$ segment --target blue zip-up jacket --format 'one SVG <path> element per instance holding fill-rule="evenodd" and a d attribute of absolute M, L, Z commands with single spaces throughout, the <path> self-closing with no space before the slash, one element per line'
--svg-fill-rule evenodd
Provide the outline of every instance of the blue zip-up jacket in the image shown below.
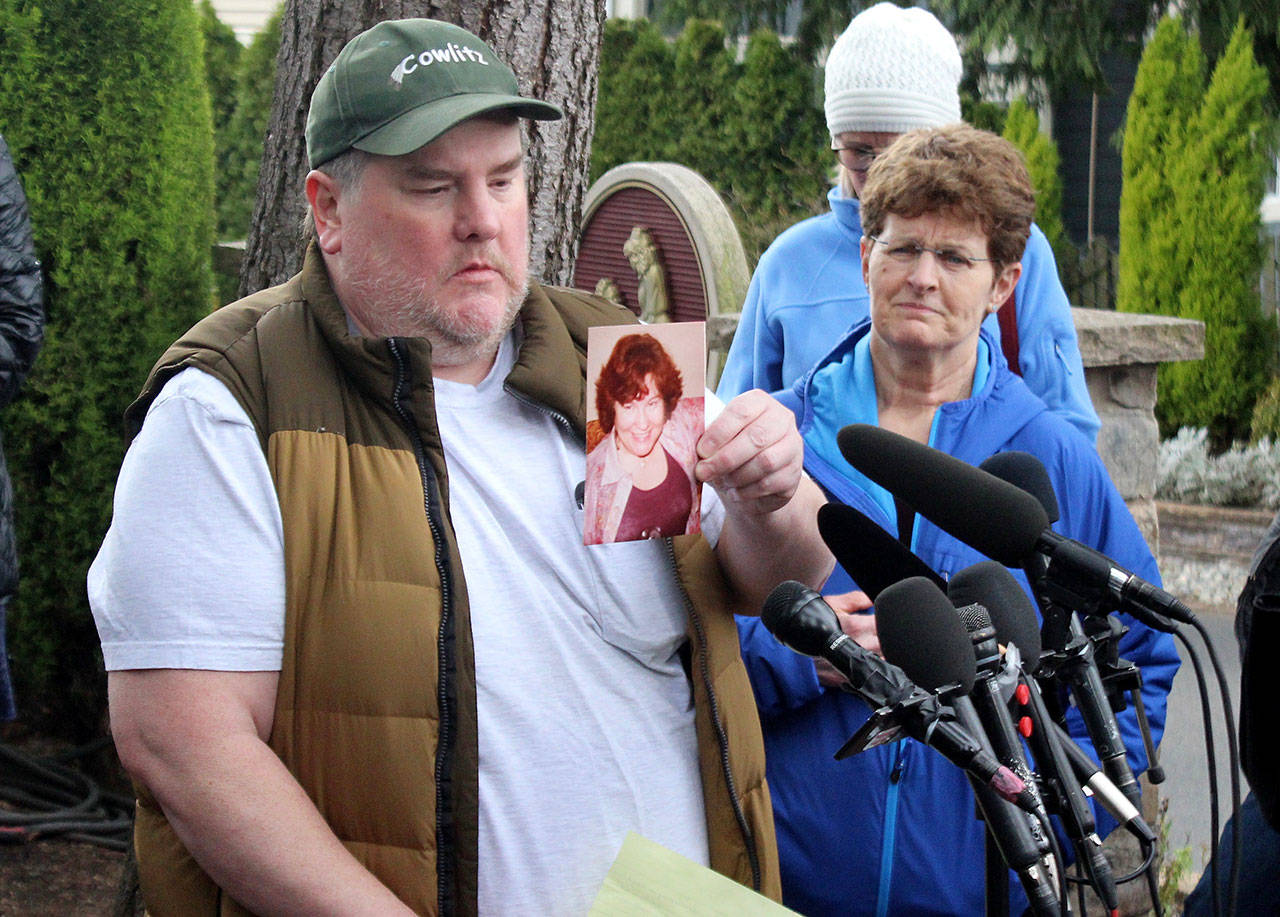
<path fill-rule="evenodd" d="M 811 660 L 779 645 L 756 618 L 737 618 L 744 657 L 760 709 L 782 869 L 784 904 L 806 915 L 978 915 L 984 910 L 984 841 L 971 790 L 964 773 L 931 749 L 911 740 L 878 747 L 838 762 L 832 756 L 869 716 L 869 706 L 849 694 L 820 686 Z M 1092 445 L 1076 429 L 1048 409 L 1007 366 L 993 339 L 983 330 L 973 396 L 937 410 L 929 444 L 976 466 L 995 452 L 1017 450 L 1033 453 L 1044 463 L 1059 499 L 1061 517 L 1053 529 L 1095 548 L 1152 583 L 1160 583 L 1156 562 Z M 837 429 L 849 422 L 875 422 L 875 396 L 864 341 L 871 324 L 863 323 L 790 391 L 777 394 L 794 411 L 805 443 L 805 468 L 831 496 L 862 511 L 890 533 L 898 533 L 892 498 L 842 460 L 834 443 Z M 1156 742 L 1163 732 L 1167 695 L 1179 663 L 1172 638 L 1121 615 L 1130 629 L 1120 642 L 1120 656 L 1142 666 L 1144 704 Z M 986 557 L 917 515 L 911 549 L 945 578 Z M 1148 766 L 1132 708 L 1117 718 L 1135 774 Z M 855 588 L 847 573 L 838 567 L 822 591 L 835 595 Z M 1091 752 L 1082 723 L 1073 709 L 1069 715 L 1070 732 Z M 1026 907 L 1018 880 L 1010 875 L 1015 914 Z M 1103 813 L 1098 815 L 1100 834 L 1115 826 Z"/>
<path fill-rule="evenodd" d="M 770 392 L 790 387 L 829 351 L 850 328 L 869 317 L 869 295 L 862 278 L 859 243 L 862 233 L 859 200 L 844 197 L 837 186 L 828 193 L 830 212 L 806 220 L 784 231 L 762 255 L 752 279 L 716 393 L 724 401 L 755 387 Z M 1043 232 L 1033 224 L 1022 261 L 1022 274 L 1015 290 L 1020 374 L 1034 393 L 1095 443 L 1100 423 L 1088 394 L 1080 352 L 1067 296 L 1060 282 L 1053 253 Z M 983 324 L 998 343 L 1000 337 L 997 319 L 993 314 Z"/>

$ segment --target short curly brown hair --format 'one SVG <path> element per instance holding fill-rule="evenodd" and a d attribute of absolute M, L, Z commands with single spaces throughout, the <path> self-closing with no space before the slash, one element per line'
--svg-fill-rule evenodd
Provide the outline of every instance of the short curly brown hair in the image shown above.
<path fill-rule="evenodd" d="M 596 382 L 596 410 L 602 430 L 607 434 L 613 430 L 616 406 L 643 396 L 646 390 L 646 377 L 652 374 L 659 396 L 663 399 L 666 417 L 671 415 L 683 393 L 682 375 L 672 359 L 660 342 L 650 334 L 635 333 L 623 336 L 616 343 Z"/>
<path fill-rule="evenodd" d="M 990 256 L 999 267 L 1021 261 L 1035 209 L 1035 194 L 1021 154 L 1010 142 L 992 133 L 961 123 L 938 128 L 920 129 L 903 134 L 871 165 L 860 199 L 864 234 L 879 237 L 890 214 L 907 218 L 940 212 L 965 223 L 976 223 L 987 237 Z"/>

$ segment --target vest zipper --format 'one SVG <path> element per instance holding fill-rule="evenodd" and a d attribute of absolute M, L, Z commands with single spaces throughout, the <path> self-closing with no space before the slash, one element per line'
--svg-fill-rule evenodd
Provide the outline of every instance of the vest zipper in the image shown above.
<path fill-rule="evenodd" d="M 717 700 L 710 678 L 706 639 L 700 616 L 678 575 L 678 566 L 672 539 L 668 536 L 664 541 L 675 579 L 698 642 L 699 673 L 708 698 L 709 711 L 717 739 L 722 771 L 725 778 L 732 808 L 745 842 L 747 853 L 751 868 L 753 889 L 760 893 L 762 885 L 759 857 L 753 833 L 746 819 L 735 783 L 730 761 L 727 736 L 719 713 Z"/>
<path fill-rule="evenodd" d="M 455 912 L 454 889 L 454 859 L 451 840 L 454 820 L 450 795 L 445 788 L 450 781 L 453 761 L 453 729 L 456 719 L 451 685 L 455 672 L 452 608 L 453 597 L 439 510 L 441 503 L 437 479 L 426 458 L 425 446 L 413 417 L 405 402 L 412 384 L 410 368 L 396 338 L 388 338 L 388 347 L 396 369 L 392 395 L 393 407 L 411 442 L 423 486 L 424 510 L 435 547 L 434 560 L 441 582 L 441 613 L 437 641 L 438 666 L 437 701 L 439 716 L 436 757 L 434 769 L 436 793 L 436 858 L 438 911 L 441 917 Z"/>
<path fill-rule="evenodd" d="M 699 647 L 699 673 L 708 697 L 709 710 L 717 738 L 722 768 L 735 818 L 743 835 L 752 873 L 753 889 L 759 892 L 762 885 L 761 870 L 754 836 L 745 816 L 736 787 L 730 763 L 727 737 L 719 714 L 718 705 L 708 669 L 705 635 L 700 617 L 680 580 L 672 541 L 670 537 L 663 539 L 676 583 L 688 616 L 694 628 Z M 504 390 L 519 401 L 550 416 L 564 426 L 573 435 L 577 432 L 569 419 L 562 414 L 522 394 L 504 383 Z"/>

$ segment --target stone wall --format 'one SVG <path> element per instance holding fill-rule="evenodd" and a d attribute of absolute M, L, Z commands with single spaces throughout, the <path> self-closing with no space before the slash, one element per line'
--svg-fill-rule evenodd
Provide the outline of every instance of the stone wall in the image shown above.
<path fill-rule="evenodd" d="M 1159 535 L 1154 501 L 1159 447 L 1159 433 L 1154 414 L 1157 392 L 1157 368 L 1160 363 L 1200 359 L 1204 352 L 1204 323 L 1160 316 L 1077 308 L 1072 310 L 1090 395 L 1102 424 L 1098 438 L 1098 449 L 1115 484 L 1128 503 L 1154 552 L 1159 556 Z"/>

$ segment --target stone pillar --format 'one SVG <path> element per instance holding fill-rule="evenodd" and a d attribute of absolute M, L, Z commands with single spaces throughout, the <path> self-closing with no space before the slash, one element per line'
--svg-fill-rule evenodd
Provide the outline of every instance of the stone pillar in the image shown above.
<path fill-rule="evenodd" d="M 1159 447 L 1159 435 L 1154 413 L 1157 394 L 1157 368 L 1160 363 L 1200 359 L 1204 350 L 1204 326 L 1202 322 L 1154 315 L 1124 313 L 1107 310 L 1072 308 L 1090 396 L 1101 421 L 1097 447 L 1116 486 L 1127 501 L 1145 536 L 1158 558 L 1159 539 L 1154 501 Z"/>
<path fill-rule="evenodd" d="M 1117 488 L 1125 498 L 1149 545 L 1159 560 L 1159 531 L 1154 497 L 1159 449 L 1159 435 L 1154 413 L 1157 394 L 1157 370 L 1159 363 L 1200 359 L 1204 350 L 1204 324 L 1196 321 L 1151 315 L 1076 308 L 1072 309 L 1090 396 L 1101 421 L 1097 447 Z M 1141 866 L 1143 858 L 1136 839 L 1121 829 L 1108 836 L 1104 848 L 1117 876 Z M 1144 883 L 1134 882 L 1119 888 L 1121 915 L 1138 915 L 1148 912 L 1149 896 Z M 1142 776 L 1143 816 L 1150 825 L 1157 824 L 1160 790 Z M 1092 917 L 1106 917 L 1094 897 L 1087 912 Z"/>

